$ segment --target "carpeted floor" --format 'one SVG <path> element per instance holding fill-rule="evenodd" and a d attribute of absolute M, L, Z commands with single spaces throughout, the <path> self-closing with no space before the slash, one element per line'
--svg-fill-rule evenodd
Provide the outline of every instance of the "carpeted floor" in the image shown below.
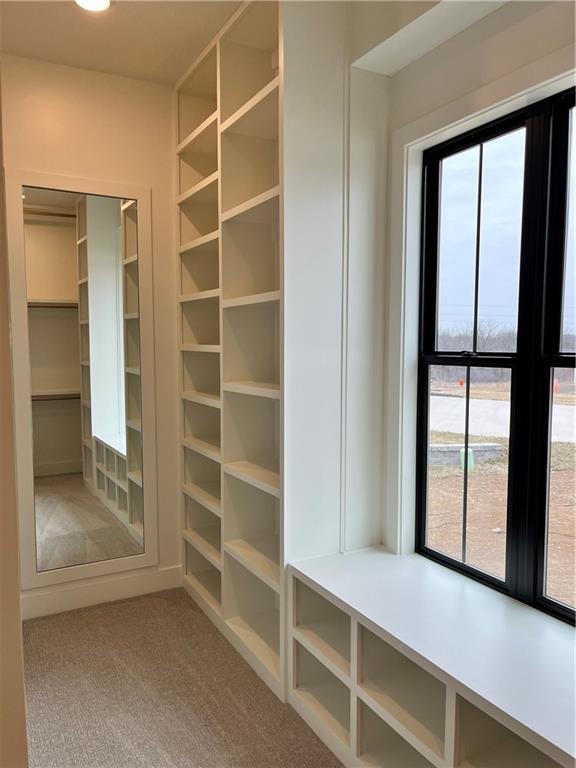
<path fill-rule="evenodd" d="M 281 703 L 183 591 L 178 589 L 24 622 L 24 643 L 30 768 L 338 768 L 341 764 L 290 707 Z"/>
<path fill-rule="evenodd" d="M 80 474 L 65 475 L 35 478 L 35 498 L 37 557 L 37 569 L 42 571 L 143 553 L 142 546 L 135 541 L 124 526 L 104 504 L 86 488 Z"/>

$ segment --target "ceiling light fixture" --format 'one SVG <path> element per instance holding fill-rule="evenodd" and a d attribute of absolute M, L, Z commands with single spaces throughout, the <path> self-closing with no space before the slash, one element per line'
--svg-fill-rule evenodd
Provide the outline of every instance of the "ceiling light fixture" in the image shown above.
<path fill-rule="evenodd" d="M 75 0 L 76 4 L 82 8 L 89 11 L 96 12 L 100 12 L 105 10 L 110 7 L 110 0 Z"/>

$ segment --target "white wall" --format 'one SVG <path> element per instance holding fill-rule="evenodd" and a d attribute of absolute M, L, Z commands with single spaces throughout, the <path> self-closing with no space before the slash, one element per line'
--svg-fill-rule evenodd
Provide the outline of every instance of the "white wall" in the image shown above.
<path fill-rule="evenodd" d="M 71 224 L 48 220 L 40 221 L 32 216 L 28 216 L 25 221 L 24 233 L 25 241 L 27 292 L 29 300 L 56 299 L 76 301 L 78 297 L 76 246 L 76 232 L 73 219 Z"/>
<path fill-rule="evenodd" d="M 84 598 L 91 601 L 110 599 L 110 594 L 135 594 L 177 582 L 180 553 L 177 493 L 177 428 L 176 271 L 176 261 L 173 257 L 172 218 L 171 88 L 134 80 L 13 57 L 2 58 L 2 112 L 4 123 L 3 149 L 6 166 L 92 179 L 98 179 L 150 186 L 152 193 L 157 422 L 159 549 L 159 572 L 148 568 L 146 574 L 103 577 L 95 584 L 75 583 L 73 599 L 80 605 Z"/>

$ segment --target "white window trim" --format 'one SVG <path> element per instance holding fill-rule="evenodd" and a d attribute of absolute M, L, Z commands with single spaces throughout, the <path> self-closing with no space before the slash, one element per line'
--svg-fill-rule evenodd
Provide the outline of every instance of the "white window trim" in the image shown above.
<path fill-rule="evenodd" d="M 418 342 L 422 155 L 426 148 L 573 86 L 575 82 L 574 47 L 570 46 L 559 50 L 535 63 L 519 69 L 395 131 L 391 136 L 389 206 L 389 234 L 387 254 L 387 297 L 385 383 L 385 466 L 383 538 L 387 549 L 396 554 L 408 554 L 415 550 L 415 502 L 416 424 Z"/>

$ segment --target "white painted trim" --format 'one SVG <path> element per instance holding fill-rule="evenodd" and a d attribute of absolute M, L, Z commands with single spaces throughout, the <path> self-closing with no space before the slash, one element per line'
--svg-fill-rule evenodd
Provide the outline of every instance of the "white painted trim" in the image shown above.
<path fill-rule="evenodd" d="M 6 171 L 6 200 L 11 322 L 13 358 L 12 367 L 14 390 L 18 395 L 15 399 L 16 458 L 21 578 L 21 588 L 24 590 L 158 565 L 157 483 L 155 385 L 153 277 L 151 226 L 151 192 L 149 188 L 132 184 L 80 178 L 9 167 Z M 137 200 L 138 208 L 139 270 L 142 391 L 144 502 L 145 553 L 139 555 L 41 572 L 36 572 L 32 428 L 32 412 L 24 240 L 21 191 L 22 185 Z"/>
<path fill-rule="evenodd" d="M 505 4 L 504 0 L 485 0 L 481 2 L 452 2 L 442 0 L 434 6 L 353 62 L 355 66 L 361 69 L 390 76 L 419 59 L 451 38 L 479 21 Z"/>
<path fill-rule="evenodd" d="M 386 440 L 383 507 L 385 516 L 383 526 L 385 544 L 392 553 L 414 552 L 415 512 L 416 400 L 417 388 L 416 382 L 419 308 L 420 202 L 423 150 L 428 147 L 565 89 L 574 84 L 575 47 L 571 45 L 560 49 L 538 61 L 502 77 L 395 131 L 392 136 L 389 212 L 394 211 L 394 216 L 389 216 L 390 226 L 387 254 L 387 302 L 385 387 L 385 430 Z"/>
<path fill-rule="evenodd" d="M 92 580 L 88 582 L 82 580 L 71 584 L 59 585 L 22 592 L 21 598 L 22 616 L 23 620 L 54 614 L 102 603 L 125 599 L 145 594 L 182 587 L 182 568 L 178 565 L 169 567 Z"/>

